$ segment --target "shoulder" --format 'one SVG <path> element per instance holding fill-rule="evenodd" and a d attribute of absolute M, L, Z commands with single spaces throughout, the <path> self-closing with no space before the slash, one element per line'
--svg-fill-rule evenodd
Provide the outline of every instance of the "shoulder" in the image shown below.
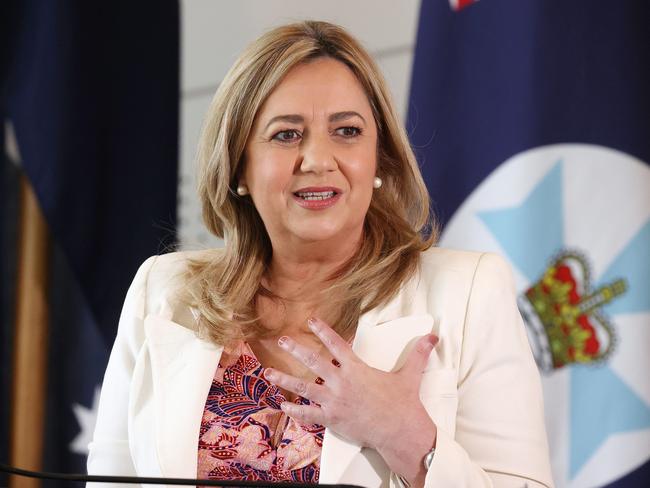
<path fill-rule="evenodd" d="M 422 272 L 430 274 L 442 271 L 470 272 L 474 269 L 484 253 L 478 252 L 437 247 L 434 247 L 422 252 L 420 256 L 420 264 Z"/>
<path fill-rule="evenodd" d="M 450 318 L 450 323 L 463 324 L 469 302 L 472 296 L 483 296 L 486 288 L 504 288 L 504 282 L 507 288 L 511 288 L 510 270 L 508 265 L 498 254 L 458 250 L 435 247 L 422 252 L 419 258 L 418 269 L 412 278 L 407 281 L 387 304 L 371 311 L 365 316 L 365 320 L 375 323 L 402 316 L 427 313 L 437 317 L 444 316 Z"/>
<path fill-rule="evenodd" d="M 137 288 L 141 290 L 144 303 L 143 309 L 144 316 L 151 313 L 159 314 L 166 310 L 173 312 L 182 305 L 182 298 L 191 278 L 191 272 L 192 268 L 219 258 L 224 250 L 220 249 L 208 249 L 197 251 L 182 251 L 152 256 L 145 260 L 136 274 L 132 288 Z"/>
<path fill-rule="evenodd" d="M 510 266 L 499 254 L 488 252 L 479 252 L 440 248 L 436 247 L 425 251 L 421 255 L 419 272 L 416 278 L 416 288 L 432 299 L 434 295 L 438 296 L 442 294 L 453 302 L 465 307 L 472 296 L 483 295 L 487 291 L 493 293 L 499 290 L 509 293 L 514 293 L 514 282 Z"/>
<path fill-rule="evenodd" d="M 510 266 L 500 255 L 490 252 L 484 252 L 470 251 L 435 247 L 422 252 L 420 258 L 420 271 L 423 276 L 433 276 L 437 274 L 444 273 L 456 274 L 460 276 L 473 278 L 480 271 L 481 274 L 487 274 L 510 275 Z"/>
<path fill-rule="evenodd" d="M 195 263 L 206 262 L 216 258 L 222 254 L 223 249 L 210 249 L 194 251 L 179 251 L 153 256 L 147 259 L 143 265 L 149 263 L 149 268 L 148 277 L 149 283 L 164 282 L 176 276 L 182 275 L 189 270 L 191 265 Z"/>

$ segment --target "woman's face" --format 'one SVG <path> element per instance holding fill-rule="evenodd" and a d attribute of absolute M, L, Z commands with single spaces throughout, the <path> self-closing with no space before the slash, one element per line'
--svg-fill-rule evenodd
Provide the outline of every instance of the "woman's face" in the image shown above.
<path fill-rule="evenodd" d="M 371 108 L 362 87 L 351 70 L 341 62 L 330 58 L 320 58 L 294 67 L 270 95 L 257 114 L 245 151 L 245 167 L 240 183 L 246 185 L 275 247 L 280 243 L 323 242 L 344 244 L 361 237 L 364 219 L 372 196 L 377 154 L 377 130 Z"/>

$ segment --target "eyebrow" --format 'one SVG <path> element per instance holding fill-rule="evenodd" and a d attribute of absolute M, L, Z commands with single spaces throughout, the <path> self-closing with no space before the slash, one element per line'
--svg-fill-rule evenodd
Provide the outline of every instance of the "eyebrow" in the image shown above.
<path fill-rule="evenodd" d="M 286 122 L 298 124 L 300 123 L 304 123 L 304 116 L 297 114 L 285 114 L 272 117 L 266 125 L 264 130 L 267 130 L 270 125 L 276 122 Z M 328 118 L 328 122 L 337 122 L 354 117 L 359 117 L 366 125 L 366 120 L 362 115 L 355 111 L 344 111 L 331 114 Z"/>

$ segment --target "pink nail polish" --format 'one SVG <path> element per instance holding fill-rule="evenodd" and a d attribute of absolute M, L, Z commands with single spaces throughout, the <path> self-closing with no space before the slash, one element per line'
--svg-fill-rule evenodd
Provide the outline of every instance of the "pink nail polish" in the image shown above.
<path fill-rule="evenodd" d="M 283 336 L 278 339 L 278 345 L 282 347 L 285 346 L 288 340 L 288 338 L 287 336 Z"/>
<path fill-rule="evenodd" d="M 317 324 L 317 319 L 313 317 L 311 317 L 307 319 L 307 323 L 310 328 L 315 328 Z"/>

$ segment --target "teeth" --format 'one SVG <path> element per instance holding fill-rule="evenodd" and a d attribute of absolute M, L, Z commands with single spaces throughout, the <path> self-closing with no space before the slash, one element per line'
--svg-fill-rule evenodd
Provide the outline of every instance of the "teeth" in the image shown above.
<path fill-rule="evenodd" d="M 323 192 L 297 192 L 298 196 L 305 200 L 322 200 L 326 199 L 331 198 L 335 195 L 335 191 L 325 191 Z"/>

